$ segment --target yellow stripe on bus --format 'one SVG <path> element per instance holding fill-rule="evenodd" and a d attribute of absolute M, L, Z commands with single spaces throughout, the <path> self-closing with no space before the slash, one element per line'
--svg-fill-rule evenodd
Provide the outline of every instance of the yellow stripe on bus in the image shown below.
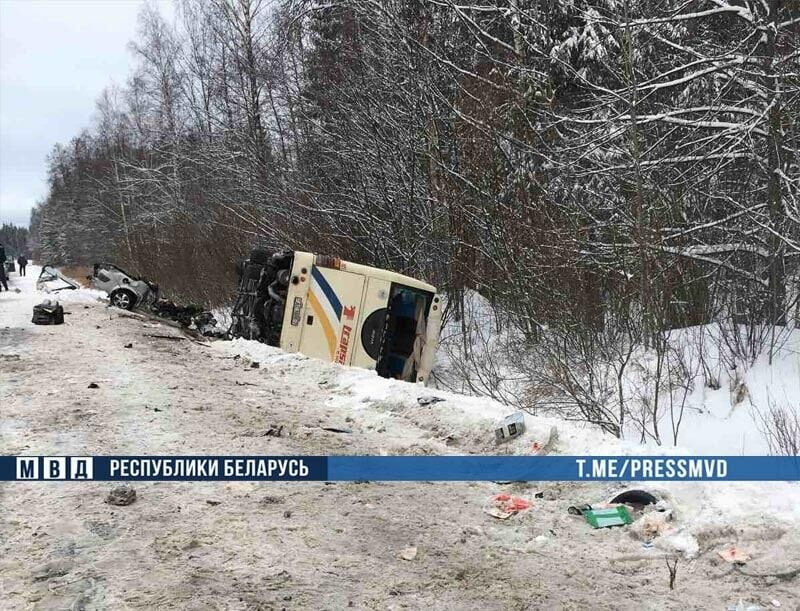
<path fill-rule="evenodd" d="M 334 356 L 336 344 L 336 335 L 330 322 L 325 312 L 313 291 L 309 291 L 308 295 L 308 299 L 321 324 L 329 346 L 330 357 L 333 358 Z"/>

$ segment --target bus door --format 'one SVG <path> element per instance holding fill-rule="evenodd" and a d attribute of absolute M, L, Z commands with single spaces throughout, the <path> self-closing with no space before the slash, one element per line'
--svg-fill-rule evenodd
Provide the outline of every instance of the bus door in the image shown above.
<path fill-rule="evenodd" d="M 357 366 L 374 369 L 380 356 L 387 319 L 387 306 L 392 285 L 389 281 L 373 277 L 367 279 L 367 287 L 364 294 L 361 310 L 361 318 L 358 329 L 358 338 L 352 364 Z"/>
<path fill-rule="evenodd" d="M 300 343 L 299 352 L 309 356 L 348 365 L 353 354 L 353 345 L 356 341 L 356 331 L 364 282 L 363 275 L 312 265 L 309 281 L 309 287 Z"/>

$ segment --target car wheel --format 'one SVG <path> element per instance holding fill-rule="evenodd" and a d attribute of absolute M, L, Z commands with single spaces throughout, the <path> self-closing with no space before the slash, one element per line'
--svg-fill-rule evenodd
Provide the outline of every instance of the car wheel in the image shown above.
<path fill-rule="evenodd" d="M 127 310 L 132 310 L 135 304 L 136 299 L 134 295 L 130 290 L 120 289 L 113 292 L 110 296 L 110 304 L 116 307 Z"/>

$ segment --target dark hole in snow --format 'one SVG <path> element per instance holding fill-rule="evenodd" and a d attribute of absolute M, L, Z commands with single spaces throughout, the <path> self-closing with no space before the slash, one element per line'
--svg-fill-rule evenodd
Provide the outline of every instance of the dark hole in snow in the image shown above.
<path fill-rule="evenodd" d="M 621 503 L 634 506 L 643 506 L 657 503 L 658 499 L 650 493 L 642 490 L 628 490 L 614 497 L 610 502 L 613 503 Z"/>

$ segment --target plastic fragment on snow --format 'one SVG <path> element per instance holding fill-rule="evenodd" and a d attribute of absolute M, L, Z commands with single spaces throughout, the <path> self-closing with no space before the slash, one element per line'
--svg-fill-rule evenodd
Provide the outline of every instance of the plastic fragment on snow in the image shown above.
<path fill-rule="evenodd" d="M 523 498 L 513 496 L 507 493 L 501 493 L 491 496 L 484 506 L 483 511 L 489 515 L 498 519 L 507 519 L 520 512 L 529 509 L 531 505 L 529 501 Z"/>
<path fill-rule="evenodd" d="M 624 526 L 632 523 L 633 521 L 626 507 L 622 505 L 613 508 L 603 509 L 592 509 L 584 511 L 583 515 L 587 522 L 595 528 L 603 528 L 617 526 Z"/>
<path fill-rule="evenodd" d="M 743 563 L 751 559 L 751 556 L 745 552 L 741 551 L 734 547 L 731 547 L 726 549 L 718 551 L 717 553 L 724 561 L 731 563 Z"/>

